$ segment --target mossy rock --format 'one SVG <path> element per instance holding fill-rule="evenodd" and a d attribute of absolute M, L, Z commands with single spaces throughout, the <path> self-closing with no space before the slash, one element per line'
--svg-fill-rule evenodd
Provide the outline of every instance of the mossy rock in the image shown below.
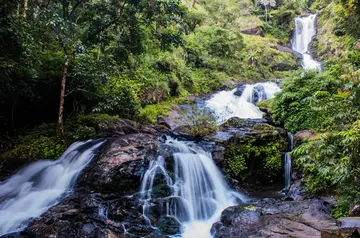
<path fill-rule="evenodd" d="M 183 227 L 179 221 L 176 218 L 168 216 L 167 217 L 163 217 L 159 220 L 157 224 L 156 224 L 159 229 L 163 234 L 170 235 L 181 234 L 183 231 Z"/>
<path fill-rule="evenodd" d="M 241 187 L 249 189 L 264 189 L 281 188 L 283 185 L 283 166 L 284 152 L 286 152 L 288 148 L 288 143 L 286 133 L 275 127 L 265 123 L 255 123 L 245 137 L 238 137 L 234 136 L 225 143 L 224 166 L 227 177 L 232 178 L 239 181 Z"/>
<path fill-rule="evenodd" d="M 173 192 L 173 189 L 168 185 L 164 184 L 160 184 L 154 187 L 153 186 L 152 192 L 151 194 L 152 198 L 163 198 L 171 196 Z"/>
<path fill-rule="evenodd" d="M 271 114 L 271 112 L 275 99 L 275 98 L 271 99 L 270 99 L 262 101 L 256 104 L 256 106 L 260 108 L 260 110 L 266 113 Z"/>

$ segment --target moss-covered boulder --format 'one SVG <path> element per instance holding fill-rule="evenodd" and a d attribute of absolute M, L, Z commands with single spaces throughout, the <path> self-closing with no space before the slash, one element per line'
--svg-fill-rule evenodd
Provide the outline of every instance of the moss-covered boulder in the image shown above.
<path fill-rule="evenodd" d="M 224 124 L 218 134 L 226 134 L 226 137 L 213 137 L 214 140 L 225 148 L 223 160 L 221 166 L 227 177 L 232 181 L 236 181 L 237 185 L 243 188 L 256 190 L 261 189 L 275 189 L 283 187 L 283 162 L 284 154 L 288 149 L 288 143 L 286 131 L 268 124 L 262 119 L 255 120 L 251 119 L 246 120 L 237 118 L 232 118 Z"/>

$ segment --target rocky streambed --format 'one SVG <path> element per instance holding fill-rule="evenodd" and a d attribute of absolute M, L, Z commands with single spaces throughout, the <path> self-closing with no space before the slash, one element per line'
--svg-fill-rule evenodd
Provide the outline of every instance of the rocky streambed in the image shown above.
<path fill-rule="evenodd" d="M 211 223 L 205 232 L 207 237 L 212 236 L 216 238 L 227 237 L 359 237 L 360 220 L 356 218 L 345 218 L 337 220 L 331 217 L 331 210 L 334 206 L 334 199 L 316 197 L 307 193 L 301 186 L 301 177 L 294 173 L 291 186 L 284 189 L 284 158 L 292 142 L 285 130 L 262 118 L 244 119 L 234 116 L 217 126 L 216 133 L 200 138 L 189 133 L 189 121 L 180 116 L 192 110 L 190 105 L 182 105 L 169 113 L 168 117 L 158 117 L 155 125 L 142 125 L 132 121 L 119 119 L 115 121 L 106 120 L 101 122 L 101 136 L 108 138 L 105 145 L 81 172 L 73 189 L 68 193 L 59 198 L 58 203 L 48 209 L 38 218 L 32 219 L 23 231 L 7 235 L 3 237 L 51 237 L 55 238 L 76 237 L 132 238 L 141 237 L 180 237 L 186 229 L 186 220 L 193 219 L 189 214 L 189 208 L 180 208 L 187 205 L 186 197 L 182 197 L 180 191 L 185 181 L 178 178 L 182 172 L 176 171 L 176 156 L 179 160 L 179 152 L 187 151 L 182 159 L 186 160 L 196 154 L 198 160 L 207 157 L 213 160 L 224 176 L 231 189 L 222 184 L 222 190 L 208 187 L 213 185 L 205 185 L 211 180 L 208 176 L 222 176 L 212 168 L 209 175 L 192 175 L 194 180 L 199 179 L 193 192 L 198 192 L 200 197 L 191 202 L 195 206 L 203 206 L 210 210 L 216 207 L 211 202 L 212 197 L 216 198 L 216 192 L 228 190 L 235 202 L 230 202 L 218 216 L 210 219 Z M 149 168 L 160 171 L 160 176 L 152 175 L 148 178 L 150 189 L 144 199 L 144 191 L 140 191 L 144 177 Z M 253 86 L 255 94 L 248 92 L 251 103 L 266 99 L 266 93 Z M 195 207 L 193 216 L 199 221 L 207 219 L 214 211 L 207 212 L 201 209 L 197 212 Z M 295 138 L 295 144 L 303 138 L 312 136 L 311 132 L 301 132 Z M 189 143 L 181 142 L 174 147 L 166 143 L 171 135 L 173 142 L 195 140 Z M 191 232 L 190 238 L 203 237 L 198 233 Z M 228 100 L 236 106 L 236 102 L 229 93 Z M 245 98 L 244 105 L 255 110 L 254 105 L 248 105 Z M 211 200 L 204 202 L 195 201 L 204 199 L 204 195 Z M 195 170 L 203 174 L 206 168 Z M 223 202 L 226 197 L 216 199 Z M 190 163 L 186 169 L 192 169 Z M 215 182 L 222 183 L 223 178 Z"/>
<path fill-rule="evenodd" d="M 130 127 L 134 130 L 122 130 L 121 135 L 111 138 L 105 147 L 89 165 L 83 170 L 73 191 L 43 214 L 40 218 L 32 220 L 24 231 L 4 237 L 112 237 L 167 237 L 181 234 L 183 228 L 180 222 L 173 218 L 161 215 L 162 203 L 171 193 L 168 188 L 160 186 L 154 189 L 151 204 L 151 225 L 148 224 L 143 214 L 142 205 L 139 201 L 139 191 L 141 180 L 151 161 L 155 159 L 159 151 L 159 145 L 163 139 L 162 134 L 171 134 L 170 128 L 160 119 L 160 125 L 149 128 L 137 128 L 132 124 L 124 125 L 124 120 L 118 129 Z M 334 220 L 330 215 L 333 203 L 308 195 L 295 183 L 287 195 L 277 199 L 266 198 L 262 199 L 249 199 L 223 211 L 219 221 L 212 226 L 211 233 L 215 237 L 355 237 L 360 222 L 356 219 L 339 221 Z M 229 147 L 238 146 L 251 139 L 253 146 L 264 146 L 264 142 L 281 141 L 280 146 L 275 148 L 280 153 L 286 149 L 286 134 L 281 128 L 277 128 L 268 124 L 263 120 L 247 120 L 232 118 L 220 128 L 217 134 L 202 142 L 204 148 L 212 152 L 215 162 L 226 174 L 230 174 L 226 156 L 229 154 Z M 266 169 L 260 167 L 242 171 L 258 179 L 253 180 L 249 179 L 241 180 L 240 176 L 227 176 L 232 188 L 243 188 L 243 185 L 255 187 L 271 175 Z M 275 178 L 260 189 L 267 186 L 274 189 L 274 184 L 281 185 L 282 178 L 275 179 Z M 170 150 L 165 157 L 170 164 L 172 154 Z M 261 155 L 255 160 L 261 164 Z M 245 164 L 251 163 L 245 160 Z"/>

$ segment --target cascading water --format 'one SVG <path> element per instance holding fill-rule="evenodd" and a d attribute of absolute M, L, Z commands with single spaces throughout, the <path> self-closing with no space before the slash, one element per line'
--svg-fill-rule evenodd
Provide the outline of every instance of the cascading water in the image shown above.
<path fill-rule="evenodd" d="M 149 224 L 150 222 L 149 216 L 154 186 L 161 184 L 168 186 L 171 191 L 168 197 L 164 198 L 163 203 L 163 216 L 172 216 L 182 223 L 184 230 L 182 236 L 186 238 L 203 237 L 211 237 L 210 230 L 213 223 L 219 219 L 222 210 L 234 204 L 238 201 L 246 200 L 246 197 L 230 190 L 221 173 L 216 166 L 211 158 L 211 154 L 206 152 L 198 146 L 191 142 L 184 142 L 175 140 L 171 138 L 167 138 L 165 145 L 167 149 L 173 151 L 174 164 L 173 173 L 166 170 L 166 163 L 164 157 L 160 156 L 155 160 L 151 162 L 149 168 L 143 177 L 140 192 L 143 205 L 143 214 Z"/>
<path fill-rule="evenodd" d="M 292 45 L 293 50 L 298 52 L 302 54 L 303 58 L 302 63 L 303 68 L 307 70 L 313 69 L 321 71 L 321 64 L 313 59 L 309 51 L 309 44 L 311 43 L 312 39 L 316 34 L 316 16 L 317 15 L 313 14 L 306 17 L 299 17 L 295 18 L 295 30 Z"/>
<path fill-rule="evenodd" d="M 281 91 L 280 87 L 276 84 L 271 82 L 264 83 L 259 83 L 252 85 L 245 85 L 240 88 L 236 88 L 230 91 L 222 91 L 216 94 L 211 98 L 207 100 L 205 106 L 211 110 L 214 111 L 218 118 L 218 122 L 224 122 L 232 117 L 247 118 L 255 119 L 263 117 L 263 113 L 255 104 L 261 101 L 273 98 L 275 94 Z M 239 90 L 244 90 L 241 92 L 241 96 L 235 96 Z"/>
<path fill-rule="evenodd" d="M 36 162 L 26 167 L 5 181 L 0 183 L 0 236 L 11 233 L 23 230 L 26 226 L 28 221 L 32 218 L 38 217 L 52 206 L 56 204 L 63 195 L 72 188 L 79 174 L 82 170 L 91 160 L 94 156 L 95 151 L 104 143 L 104 140 L 91 140 L 86 142 L 77 142 L 71 145 L 63 155 L 58 160 L 54 161 L 45 160 Z"/>
<path fill-rule="evenodd" d="M 284 171 L 284 175 L 285 185 L 283 190 L 288 190 L 291 184 L 291 183 L 292 163 L 290 154 L 293 148 L 293 137 L 291 133 L 288 133 L 289 143 L 289 150 L 290 152 L 285 153 Z"/>

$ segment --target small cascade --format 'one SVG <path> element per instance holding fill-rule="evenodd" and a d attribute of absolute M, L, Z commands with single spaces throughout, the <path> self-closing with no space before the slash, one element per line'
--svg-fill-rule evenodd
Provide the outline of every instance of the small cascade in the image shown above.
<path fill-rule="evenodd" d="M 86 142 L 77 142 L 71 145 L 63 155 L 58 160 L 54 161 L 47 160 L 39 161 L 29 165 L 8 179 L 0 183 L 0 236 L 11 233 L 23 230 L 26 226 L 28 221 L 32 218 L 38 217 L 58 202 L 61 197 L 72 188 L 79 174 L 91 160 L 94 156 L 95 151 L 105 142 L 102 140 L 91 140 Z"/>
<path fill-rule="evenodd" d="M 310 53 L 309 46 L 313 38 L 316 34 L 316 16 L 317 15 L 313 14 L 306 17 L 299 17 L 295 18 L 295 30 L 292 45 L 293 50 L 298 52 L 302 54 L 303 58 L 302 63 L 303 68 L 307 70 L 315 69 L 316 70 L 321 71 L 321 64 L 313 59 Z"/>
<path fill-rule="evenodd" d="M 285 153 L 285 156 L 284 171 L 285 185 L 284 190 L 286 190 L 290 187 L 291 183 L 291 171 L 292 169 L 291 162 L 292 164 L 291 159 L 290 152 L 286 152 L 288 153 Z"/>
<path fill-rule="evenodd" d="M 288 135 L 289 143 L 289 150 L 290 152 L 285 153 L 284 160 L 284 183 L 285 185 L 283 190 L 288 190 L 290 187 L 291 183 L 292 167 L 292 163 L 290 154 L 293 148 L 293 137 L 291 133 L 289 131 Z"/>
<path fill-rule="evenodd" d="M 172 150 L 173 162 L 173 168 L 166 169 L 167 164 L 163 156 L 160 156 L 155 160 L 151 162 L 149 168 L 143 177 L 140 192 L 143 205 L 143 215 L 150 224 L 150 219 L 152 199 L 155 198 L 154 194 L 155 187 L 164 186 L 168 187 L 168 196 L 162 199 L 162 216 L 170 216 L 175 218 L 183 225 L 184 229 L 182 236 L 186 238 L 201 237 L 211 237 L 210 233 L 210 229 L 213 223 L 219 219 L 222 210 L 239 202 L 246 199 L 246 197 L 230 190 L 221 173 L 212 160 L 210 153 L 206 152 L 194 143 L 178 141 L 168 137 L 164 145 L 168 150 Z"/>
<path fill-rule="evenodd" d="M 271 82 L 267 82 L 265 83 L 249 84 L 234 89 L 230 91 L 221 91 L 212 96 L 213 97 L 206 101 L 205 106 L 211 110 L 214 111 L 217 116 L 219 123 L 224 122 L 232 117 L 256 119 L 263 117 L 263 113 L 255 104 L 261 101 L 273 98 L 275 94 L 281 91 L 280 87 L 276 84 Z"/>

